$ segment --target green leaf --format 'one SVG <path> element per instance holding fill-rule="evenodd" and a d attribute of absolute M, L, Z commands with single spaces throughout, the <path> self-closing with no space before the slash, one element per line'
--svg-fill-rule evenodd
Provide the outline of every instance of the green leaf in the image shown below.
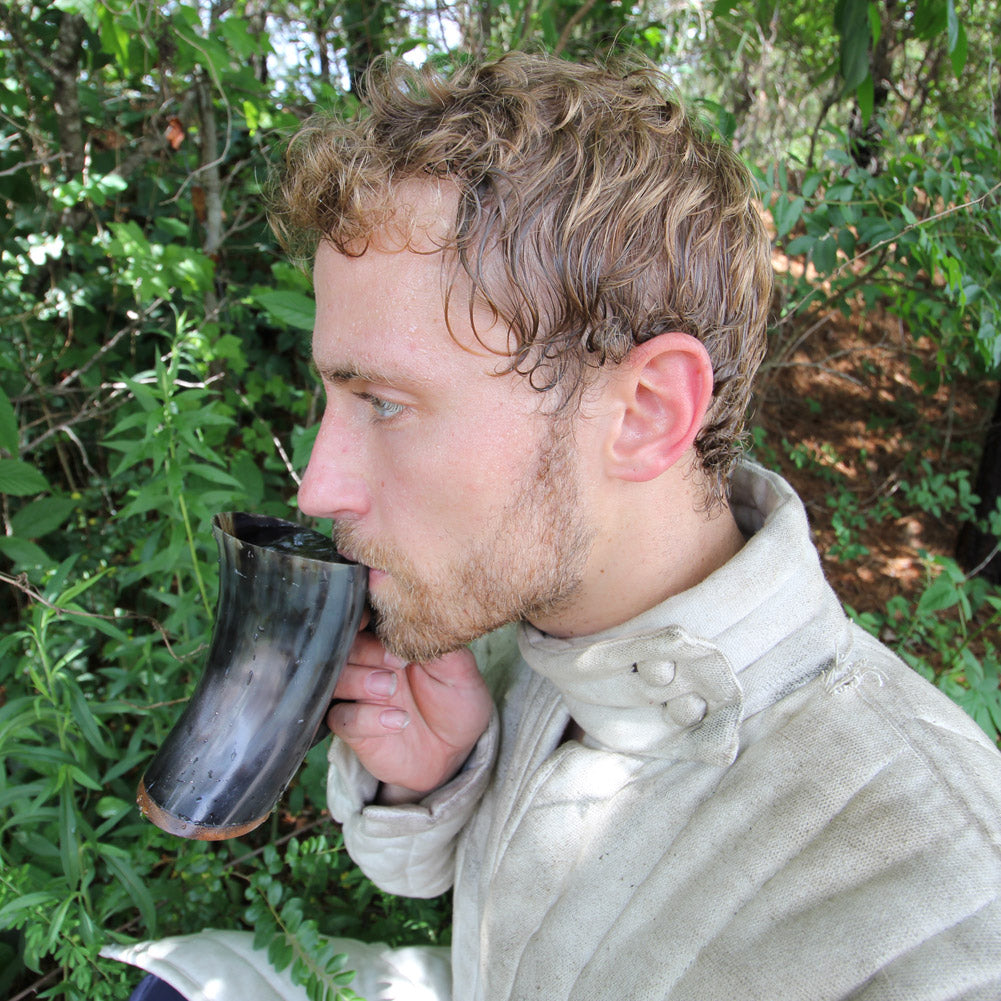
<path fill-rule="evenodd" d="M 957 25 L 957 32 L 954 46 L 950 50 L 950 59 L 954 73 L 957 77 L 961 76 L 966 64 L 968 49 L 967 36 L 963 22 L 959 21 Z"/>
<path fill-rule="evenodd" d="M 312 331 L 315 319 L 315 303 L 305 294 L 291 290 L 262 290 L 254 292 L 254 299 L 273 319 L 297 329 Z"/>
<path fill-rule="evenodd" d="M 191 462 L 188 467 L 189 474 L 199 476 L 209 481 L 239 489 L 243 486 L 240 481 L 230 474 L 219 468 L 205 463 Z"/>
<path fill-rule="evenodd" d="M 5 391 L 0 386 L 0 446 L 13 456 L 17 457 L 19 448 L 19 431 L 16 416 L 12 405 Z"/>
<path fill-rule="evenodd" d="M 805 234 L 793 239 L 785 248 L 785 252 L 791 256 L 796 256 L 809 253 L 816 241 L 815 237 Z"/>
<path fill-rule="evenodd" d="M 88 702 L 78 685 L 74 681 L 68 684 L 73 718 L 87 742 L 102 756 L 110 758 L 114 756 L 115 752 L 104 740 L 98 723 L 92 712 Z"/>
<path fill-rule="evenodd" d="M 59 899 L 50 892 L 43 892 L 39 891 L 22 895 L 0 907 L 0 927 L 13 927 L 12 918 L 21 911 L 34 909 L 49 908 Z"/>
<path fill-rule="evenodd" d="M 63 871 L 69 886 L 74 890 L 78 889 L 81 881 L 81 869 L 79 840 L 77 834 L 77 818 L 72 786 L 66 783 L 60 791 L 59 806 L 59 848 Z"/>
<path fill-rule="evenodd" d="M 817 241 L 814 247 L 812 255 L 813 262 L 821 276 L 828 276 L 835 270 L 836 264 L 837 245 L 834 237 L 828 236 Z"/>
<path fill-rule="evenodd" d="M 53 562 L 52 558 L 40 547 L 32 541 L 15 536 L 0 536 L 0 551 L 21 569 L 48 569 Z"/>
<path fill-rule="evenodd" d="M 881 37 L 882 27 L 878 5 L 871 1 L 868 6 L 870 28 L 873 47 L 877 46 Z"/>
<path fill-rule="evenodd" d="M 872 36 L 870 22 L 868 0 L 839 0 L 835 14 L 836 26 L 841 36 L 840 63 L 842 76 L 847 91 L 855 90 L 870 73 L 869 60 L 869 53 Z"/>
<path fill-rule="evenodd" d="M 279 971 L 283 971 L 288 968 L 292 961 L 294 955 L 292 946 L 283 934 L 277 934 L 269 943 L 267 954 L 269 962 Z"/>
<path fill-rule="evenodd" d="M 121 858 L 102 847 L 101 856 L 108 866 L 116 876 L 139 911 L 147 928 L 151 934 L 155 934 L 157 921 L 155 903 L 152 896 L 142 880 L 126 858 Z"/>
<path fill-rule="evenodd" d="M 128 73 L 130 67 L 129 52 L 130 35 L 128 31 L 114 12 L 103 3 L 98 9 L 97 14 L 100 25 L 100 38 L 102 50 L 114 57 L 123 73 Z"/>
<path fill-rule="evenodd" d="M 923 591 L 915 611 L 918 616 L 944 610 L 953 606 L 959 601 L 960 593 L 956 585 L 947 574 L 942 573 Z"/>
<path fill-rule="evenodd" d="M 954 0 L 946 0 L 946 17 L 948 52 L 951 54 L 955 49 L 958 41 L 959 23 Z"/>
<path fill-rule="evenodd" d="M 6 493 L 15 496 L 27 496 L 45 491 L 49 485 L 43 474 L 31 464 L 17 459 L 0 459 L 0 493 Z"/>
<path fill-rule="evenodd" d="M 14 534 L 22 538 L 33 539 L 39 538 L 61 527 L 71 512 L 79 505 L 71 498 L 63 496 L 53 496 L 39 499 L 31 502 L 13 515 L 11 523 Z"/>
<path fill-rule="evenodd" d="M 871 73 L 869 73 L 856 89 L 856 96 L 862 120 L 862 125 L 867 125 L 872 115 L 874 107 L 874 85 Z"/>
<path fill-rule="evenodd" d="M 776 228 L 777 237 L 784 237 L 795 225 L 801 217 L 805 204 L 805 199 L 799 196 L 791 199 L 781 196 L 776 201 L 772 209 L 772 213 Z"/>
<path fill-rule="evenodd" d="M 915 7 L 913 23 L 913 29 L 915 37 L 926 40 L 940 33 L 947 28 L 948 14 L 946 4 L 943 0 L 919 0 Z"/>

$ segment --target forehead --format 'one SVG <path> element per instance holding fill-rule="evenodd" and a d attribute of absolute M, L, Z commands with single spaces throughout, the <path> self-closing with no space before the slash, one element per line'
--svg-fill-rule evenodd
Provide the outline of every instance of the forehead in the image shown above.
<path fill-rule="evenodd" d="M 318 249 L 314 266 L 316 317 L 313 340 L 314 360 L 321 374 L 353 372 L 370 374 L 388 381 L 404 376 L 411 381 L 424 381 L 479 369 L 492 373 L 507 365 L 507 336 L 491 314 L 481 309 L 470 319 L 468 292 L 461 275 L 454 281 L 451 255 L 428 245 L 417 247 L 373 242 L 360 256 L 344 255 L 325 242 Z M 446 287 L 453 282 L 448 321 L 446 317 Z"/>

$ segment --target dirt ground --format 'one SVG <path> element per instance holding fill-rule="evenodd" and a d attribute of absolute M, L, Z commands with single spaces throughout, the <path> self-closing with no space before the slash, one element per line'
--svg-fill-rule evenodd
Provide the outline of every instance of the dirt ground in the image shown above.
<path fill-rule="evenodd" d="M 754 422 L 766 431 L 767 461 L 785 474 L 804 498 L 828 577 L 841 599 L 860 611 L 882 610 L 893 594 L 920 592 L 926 577 L 919 551 L 952 556 L 959 525 L 947 510 L 939 516 L 910 504 L 899 487 L 925 459 L 936 474 L 968 468 L 973 476 L 997 386 L 964 378 L 930 396 L 922 393 L 909 368 L 915 342 L 896 319 L 880 311 L 865 312 L 855 308 L 849 318 L 834 310 L 813 317 L 810 326 L 781 332 L 763 369 Z M 894 506 L 898 514 L 872 520 L 858 535 L 870 554 L 844 562 L 831 553 L 836 539 L 827 498 L 831 494 L 833 470 L 844 477 L 864 513 Z M 823 466 L 812 462 L 799 469 L 782 444 L 784 438 L 792 447 L 799 443 L 823 457 Z M 931 343 L 918 341 L 919 353 L 926 366 L 934 366 L 934 350 Z"/>

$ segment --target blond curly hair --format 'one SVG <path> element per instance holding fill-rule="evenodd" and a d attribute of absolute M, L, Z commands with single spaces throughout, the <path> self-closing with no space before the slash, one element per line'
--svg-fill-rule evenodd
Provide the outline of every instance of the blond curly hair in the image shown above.
<path fill-rule="evenodd" d="M 458 190 L 458 208 L 445 245 L 471 281 L 472 297 L 509 326 L 510 370 L 525 374 L 538 390 L 556 390 L 562 408 L 578 396 L 593 368 L 623 360 L 631 347 L 668 330 L 689 333 L 704 343 L 714 368 L 714 401 L 694 446 L 714 499 L 721 500 L 739 450 L 753 377 L 763 355 L 772 277 L 769 241 L 756 204 L 749 173 L 729 149 L 710 139 L 684 112 L 660 73 L 646 62 L 588 67 L 538 55 L 511 53 L 494 61 L 463 66 L 449 76 L 397 62 L 380 65 L 367 77 L 364 114 L 348 122 L 329 116 L 310 119 L 289 144 L 272 214 L 272 224 L 288 249 L 311 252 L 322 238 L 344 253 L 359 254 L 394 215 L 394 186 L 420 178 L 446 179 Z"/>

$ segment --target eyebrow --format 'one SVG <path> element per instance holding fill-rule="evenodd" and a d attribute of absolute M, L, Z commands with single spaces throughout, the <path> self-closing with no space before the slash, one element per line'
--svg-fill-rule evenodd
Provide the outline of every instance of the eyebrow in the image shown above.
<path fill-rule="evenodd" d="M 340 385 L 356 381 L 378 384 L 394 387 L 400 385 L 405 381 L 407 377 L 393 376 L 384 372 L 379 372 L 356 365 L 349 365 L 342 367 L 332 367 L 322 366 L 313 361 L 309 365 L 323 380 Z"/>

